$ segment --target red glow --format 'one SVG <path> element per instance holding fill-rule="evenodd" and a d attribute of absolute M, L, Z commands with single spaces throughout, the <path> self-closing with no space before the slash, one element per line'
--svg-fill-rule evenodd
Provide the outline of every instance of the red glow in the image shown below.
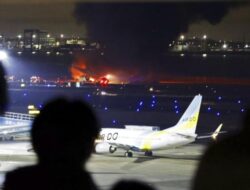
<path fill-rule="evenodd" d="M 99 82 L 102 87 L 103 85 L 103 87 L 108 85 L 109 84 L 109 80 L 105 77 L 100 78 L 100 81 Z"/>

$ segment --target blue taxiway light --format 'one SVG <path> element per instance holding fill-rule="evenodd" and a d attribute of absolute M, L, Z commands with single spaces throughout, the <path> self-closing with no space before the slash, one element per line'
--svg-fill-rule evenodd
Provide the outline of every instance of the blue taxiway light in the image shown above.
<path fill-rule="evenodd" d="M 241 100 L 238 100 L 237 103 L 240 104 L 241 104 Z"/>
<path fill-rule="evenodd" d="M 178 103 L 178 101 L 176 100 L 174 100 L 174 103 Z"/>
<path fill-rule="evenodd" d="M 179 107 L 177 105 L 173 107 L 176 109 Z"/>
<path fill-rule="evenodd" d="M 116 120 L 113 120 L 112 123 L 115 124 L 116 124 Z"/>
<path fill-rule="evenodd" d="M 143 105 L 143 101 L 140 101 L 139 105 L 142 106 Z"/>
<path fill-rule="evenodd" d="M 217 112 L 216 115 L 219 116 L 220 116 L 220 112 Z"/>
<path fill-rule="evenodd" d="M 241 112 L 244 112 L 246 110 L 243 108 L 242 107 Z"/>
<path fill-rule="evenodd" d="M 137 112 L 141 111 L 140 110 L 139 107 L 136 111 Z"/>
<path fill-rule="evenodd" d="M 109 109 L 106 107 L 103 109 L 106 111 Z"/>
<path fill-rule="evenodd" d="M 220 96 L 219 95 L 218 100 L 221 100 L 223 98 Z"/>
<path fill-rule="evenodd" d="M 174 113 L 178 114 L 180 112 L 178 110 Z"/>
<path fill-rule="evenodd" d="M 210 111 L 211 109 L 211 107 L 208 107 L 207 110 Z"/>

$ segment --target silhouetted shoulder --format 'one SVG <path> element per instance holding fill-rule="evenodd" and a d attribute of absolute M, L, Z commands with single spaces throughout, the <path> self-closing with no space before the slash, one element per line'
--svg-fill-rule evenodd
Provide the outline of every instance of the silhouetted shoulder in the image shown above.
<path fill-rule="evenodd" d="M 89 190 L 96 190 L 98 189 L 87 172 L 81 170 L 75 171 L 64 171 L 60 169 L 56 171 L 46 167 L 34 166 L 30 166 L 28 167 L 23 167 L 7 173 L 5 181 L 3 187 L 4 190 L 14 190 L 19 189 L 32 190 L 30 189 L 43 190 L 45 189 L 50 190 L 76 190 L 80 190 L 84 189 Z M 61 171 L 61 175 L 57 175 L 60 173 Z"/>
<path fill-rule="evenodd" d="M 193 190 L 216 190 L 223 189 L 232 190 L 239 189 L 243 190 L 248 189 L 250 180 L 249 169 L 250 171 L 250 162 L 249 164 L 250 157 L 250 153 L 249 149 L 248 142 L 241 134 L 239 134 L 223 140 L 210 146 L 206 151 L 200 162 L 198 169 L 193 182 Z"/>
<path fill-rule="evenodd" d="M 154 188 L 145 183 L 141 181 L 133 180 L 122 180 L 118 182 L 117 182 L 112 188 L 111 190 L 130 190 L 134 189 L 139 190 L 154 190 Z"/>

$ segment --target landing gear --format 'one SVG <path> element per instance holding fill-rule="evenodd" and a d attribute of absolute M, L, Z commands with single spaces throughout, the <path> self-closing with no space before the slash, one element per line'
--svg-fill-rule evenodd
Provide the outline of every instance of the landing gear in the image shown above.
<path fill-rule="evenodd" d="M 147 156 L 153 156 L 153 155 L 152 151 L 145 151 L 144 155 Z"/>
<path fill-rule="evenodd" d="M 124 156 L 127 157 L 133 157 L 133 153 L 129 151 L 128 151 L 126 152 L 125 152 Z"/>

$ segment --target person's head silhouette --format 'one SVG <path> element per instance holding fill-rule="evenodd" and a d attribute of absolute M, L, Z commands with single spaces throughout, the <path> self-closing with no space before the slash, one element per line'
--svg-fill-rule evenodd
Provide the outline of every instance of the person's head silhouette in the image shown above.
<path fill-rule="evenodd" d="M 31 136 L 34 149 L 38 156 L 38 160 L 40 164 L 49 164 L 50 166 L 57 165 L 68 167 L 77 166 L 82 165 L 89 157 L 92 151 L 93 146 L 95 138 L 98 136 L 99 130 L 99 125 L 96 117 L 92 110 L 89 106 L 81 101 L 69 101 L 63 98 L 59 98 L 50 102 L 43 108 L 38 116 L 34 120 L 31 132 Z"/>

